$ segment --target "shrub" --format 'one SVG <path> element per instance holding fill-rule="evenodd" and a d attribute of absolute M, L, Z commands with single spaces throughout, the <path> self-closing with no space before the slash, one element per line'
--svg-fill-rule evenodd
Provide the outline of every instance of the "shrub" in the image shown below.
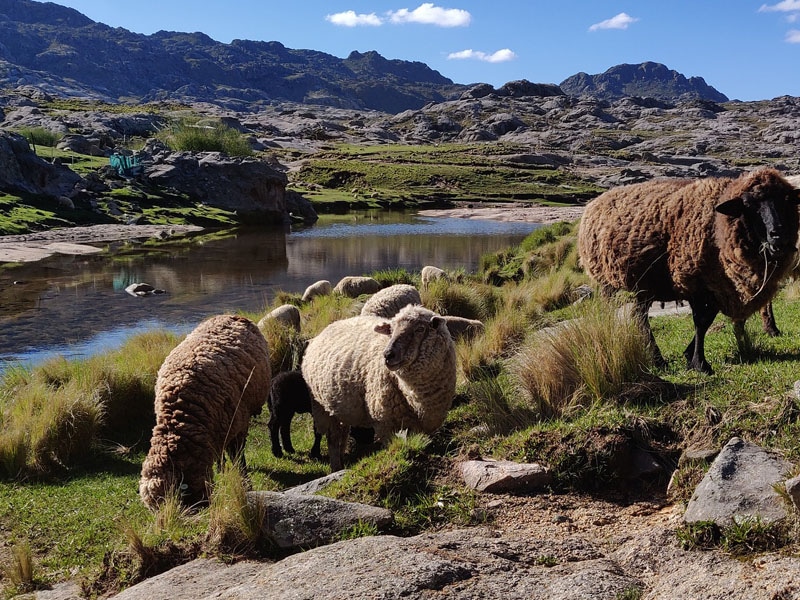
<path fill-rule="evenodd" d="M 182 121 L 174 126 L 164 137 L 164 141 L 174 150 L 178 151 L 199 152 L 219 152 L 232 156 L 249 156 L 254 153 L 247 140 L 237 131 L 221 123 L 213 125 L 202 125 L 186 121 Z"/>
<path fill-rule="evenodd" d="M 648 351 L 647 338 L 639 324 L 620 311 L 615 304 L 597 300 L 582 303 L 575 318 L 532 335 L 512 361 L 511 368 L 522 390 L 543 418 L 558 417 L 574 405 L 612 397 L 627 384 L 641 379 L 646 369 L 652 366 L 652 354 Z"/>
<path fill-rule="evenodd" d="M 55 147 L 62 138 L 62 134 L 40 127 L 32 127 L 18 130 L 18 133 L 22 135 L 28 140 L 29 144 L 35 148 L 35 146 Z"/>

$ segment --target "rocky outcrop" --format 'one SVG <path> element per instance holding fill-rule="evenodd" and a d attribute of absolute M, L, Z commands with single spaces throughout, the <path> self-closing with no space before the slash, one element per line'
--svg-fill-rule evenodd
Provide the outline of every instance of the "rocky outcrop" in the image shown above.
<path fill-rule="evenodd" d="M 262 160 L 251 158 L 230 157 L 217 153 L 162 152 L 142 161 L 144 168 L 141 178 L 149 184 L 172 189 L 197 201 L 235 212 L 241 222 L 252 224 L 279 224 L 288 222 L 288 215 L 285 197 L 286 176 Z"/>
<path fill-rule="evenodd" d="M 81 181 L 81 177 L 68 168 L 59 164 L 52 164 L 42 159 L 34 153 L 26 140 L 21 135 L 0 131 L 0 190 L 11 193 L 21 193 L 50 196 L 55 198 L 72 196 Z"/>
<path fill-rule="evenodd" d="M 792 464 L 775 454 L 739 438 L 733 438 L 724 447 L 714 461 L 689 502 L 683 519 L 688 523 L 712 521 L 722 527 L 748 520 L 759 520 L 765 524 L 787 519 L 789 507 L 775 490 L 793 468 Z"/>

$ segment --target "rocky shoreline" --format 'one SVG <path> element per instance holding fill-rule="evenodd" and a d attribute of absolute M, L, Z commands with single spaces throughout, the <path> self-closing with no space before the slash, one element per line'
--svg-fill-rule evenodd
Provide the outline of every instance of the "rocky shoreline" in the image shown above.
<path fill-rule="evenodd" d="M 188 225 L 138 225 L 101 224 L 97 225 L 55 229 L 25 234 L 0 236 L 0 263 L 38 261 L 54 254 L 80 255 L 96 253 L 103 250 L 97 245 L 114 241 L 149 238 L 165 239 L 178 235 L 201 231 L 203 227 Z M 435 209 L 419 211 L 420 216 L 443 217 L 548 224 L 560 221 L 571 221 L 579 219 L 583 211 L 583 206 L 563 207 L 516 203 L 512 204 L 489 203 L 482 205 L 467 204 L 450 209 Z"/>
<path fill-rule="evenodd" d="M 0 263 L 17 262 L 31 262 L 44 259 L 55 254 L 80 255 L 100 252 L 104 249 L 95 245 L 122 240 L 156 238 L 162 239 L 203 230 L 200 226 L 184 225 L 137 225 L 102 224 L 89 226 L 53 229 L 44 231 L 15 235 L 0 236 Z"/>

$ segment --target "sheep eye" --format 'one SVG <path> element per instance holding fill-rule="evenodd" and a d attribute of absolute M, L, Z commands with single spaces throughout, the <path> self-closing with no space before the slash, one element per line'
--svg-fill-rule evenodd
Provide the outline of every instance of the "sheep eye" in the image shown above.
<path fill-rule="evenodd" d="M 418 326 L 414 329 L 417 334 L 421 334 L 425 333 L 425 329 L 427 329 L 423 326 Z"/>

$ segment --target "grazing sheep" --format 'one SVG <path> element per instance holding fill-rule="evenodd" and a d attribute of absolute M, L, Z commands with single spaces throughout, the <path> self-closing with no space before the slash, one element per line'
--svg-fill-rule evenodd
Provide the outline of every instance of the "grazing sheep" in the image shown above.
<path fill-rule="evenodd" d="M 332 292 L 337 293 L 349 298 L 356 298 L 361 295 L 366 294 L 374 294 L 380 291 L 381 287 L 380 283 L 372 277 L 364 277 L 346 276 L 340 280 L 334 288 Z"/>
<path fill-rule="evenodd" d="M 798 192 L 773 169 L 763 169 L 737 178 L 708 178 L 700 180 L 656 180 L 609 190 L 588 204 L 581 221 L 578 234 L 578 249 L 581 262 L 587 273 L 602 285 L 605 291 L 627 290 L 636 293 L 636 313 L 647 330 L 656 361 L 664 363 L 647 320 L 647 309 L 653 301 L 687 300 L 692 310 L 696 334 L 684 353 L 689 368 L 708 373 L 714 372 L 703 354 L 705 334 L 719 311 L 737 323 L 737 339 L 747 317 L 761 309 L 775 293 L 782 278 L 794 263 L 798 230 Z"/>
<path fill-rule="evenodd" d="M 273 379 L 268 402 L 270 417 L 268 423 L 271 439 L 271 447 L 273 455 L 277 457 L 283 457 L 280 440 L 282 440 L 284 449 L 290 453 L 294 453 L 290 435 L 291 421 L 295 414 L 311 412 L 311 395 L 301 372 L 297 371 L 280 372 Z"/>
<path fill-rule="evenodd" d="M 301 328 L 301 317 L 299 309 L 295 306 L 290 304 L 283 304 L 273 310 L 260 320 L 258 324 L 259 330 L 263 327 L 266 321 L 273 319 L 299 332 Z"/>
<path fill-rule="evenodd" d="M 393 317 L 400 309 L 409 304 L 419 305 L 422 304 L 420 293 L 414 286 L 406 284 L 396 284 L 380 290 L 367 300 L 361 311 L 361 315 L 370 315 L 382 317 L 389 319 Z"/>
<path fill-rule="evenodd" d="M 300 371 L 289 371 L 280 373 L 273 378 L 268 403 L 270 418 L 268 423 L 271 439 L 271 448 L 273 455 L 279 458 L 283 456 L 283 450 L 290 453 L 295 453 L 291 440 L 291 424 L 294 414 L 311 413 L 312 402 L 310 392 Z M 355 428 L 351 430 L 352 437 L 360 444 L 371 444 L 374 437 L 374 431 L 369 428 Z M 309 454 L 313 458 L 321 458 L 321 435 L 315 432 L 315 440 Z"/>
<path fill-rule="evenodd" d="M 358 316 L 333 322 L 309 343 L 302 364 L 302 372 L 312 393 L 312 412 L 316 431 L 327 436 L 331 468 L 335 471 L 342 468 L 344 448 L 350 426 L 373 427 L 377 438 L 386 444 L 395 432 L 405 429 L 411 432 L 431 433 L 441 426 L 455 396 L 456 364 L 455 346 L 442 317 L 420 306 L 410 305 L 403 308 L 391 321 L 375 316 Z"/>
<path fill-rule="evenodd" d="M 466 341 L 472 340 L 478 335 L 483 333 L 485 329 L 484 325 L 481 321 L 457 316 L 447 315 L 442 318 L 444 318 L 448 329 L 454 341 L 463 339 Z"/>
<path fill-rule="evenodd" d="M 155 509 L 171 493 L 180 492 L 183 505 L 194 506 L 207 500 L 214 462 L 222 461 L 224 451 L 245 470 L 243 451 L 251 416 L 260 412 L 270 390 L 270 371 L 267 342 L 254 323 L 241 316 L 222 315 L 211 318 L 199 325 L 167 356 L 158 373 L 155 388 L 156 425 L 153 430 L 149 452 L 143 464 L 139 488 L 140 497 L 146 506 Z"/>
<path fill-rule="evenodd" d="M 426 288 L 431 282 L 442 279 L 447 280 L 448 276 L 445 271 L 437 267 L 428 265 L 423 267 L 421 271 L 421 284 L 422 288 Z"/>
<path fill-rule="evenodd" d="M 330 281 L 326 280 L 320 280 L 308 286 L 304 292 L 301 299 L 304 302 L 311 301 L 314 297 L 329 295 L 332 291 L 332 287 Z"/>

